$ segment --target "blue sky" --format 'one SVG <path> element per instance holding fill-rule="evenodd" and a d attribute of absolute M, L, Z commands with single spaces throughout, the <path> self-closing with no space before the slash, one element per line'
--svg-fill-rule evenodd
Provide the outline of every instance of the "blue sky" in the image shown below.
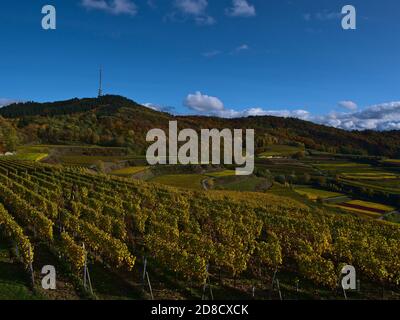
<path fill-rule="evenodd" d="M 226 116 L 239 116 L 253 114 L 272 114 L 297 117 L 345 128 L 400 129 L 400 62 L 400 2 L 396 0 L 213 0 L 75 0 L 19 1 L 3 0 L 0 5 L 0 71 L 0 105 L 12 100 L 49 101 L 96 95 L 99 65 L 104 67 L 104 89 L 106 93 L 123 95 L 156 108 L 173 107 L 175 113 L 199 113 Z M 57 30 L 47 32 L 41 28 L 41 9 L 44 4 L 54 5 L 57 10 Z M 340 10 L 347 4 L 352 4 L 357 10 L 357 30 L 342 30 Z M 371 112 L 380 119 L 371 118 Z"/>

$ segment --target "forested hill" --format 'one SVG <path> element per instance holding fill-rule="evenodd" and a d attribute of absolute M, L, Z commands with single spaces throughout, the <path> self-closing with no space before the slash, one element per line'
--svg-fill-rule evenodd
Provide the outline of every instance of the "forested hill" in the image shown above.
<path fill-rule="evenodd" d="M 80 99 L 76 98 L 63 101 L 39 103 L 35 102 L 16 103 L 4 107 L 0 109 L 0 115 L 6 118 L 19 118 L 35 116 L 49 116 L 66 115 L 85 112 L 105 107 L 108 111 L 112 112 L 123 107 L 140 107 L 145 108 L 133 101 L 120 96 L 107 95 L 99 98 L 88 98 Z"/>
<path fill-rule="evenodd" d="M 108 95 L 100 98 L 88 98 L 46 103 L 39 103 L 31 102 L 14 104 L 0 109 L 0 149 L 4 148 L 5 140 L 9 139 L 10 132 L 16 135 L 11 143 L 78 143 L 111 146 L 128 147 L 133 152 L 143 154 L 147 146 L 145 139 L 148 130 L 154 128 L 167 129 L 169 120 L 178 120 L 180 129 L 187 128 L 199 129 L 204 128 L 254 128 L 256 132 L 256 143 L 257 151 L 261 151 L 269 144 L 303 144 L 310 149 L 340 153 L 379 155 L 391 157 L 400 157 L 400 131 L 378 132 L 374 131 L 352 132 L 315 124 L 297 119 L 266 116 L 231 119 L 224 119 L 213 117 L 187 116 L 176 116 L 152 110 L 124 97 Z"/>

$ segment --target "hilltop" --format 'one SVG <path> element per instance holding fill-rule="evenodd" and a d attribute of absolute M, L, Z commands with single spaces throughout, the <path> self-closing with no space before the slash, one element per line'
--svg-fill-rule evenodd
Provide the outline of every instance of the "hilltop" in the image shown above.
<path fill-rule="evenodd" d="M 13 148 L 16 144 L 37 143 L 66 144 L 80 144 L 97 145 L 111 147 L 127 147 L 134 154 L 144 154 L 147 145 L 145 141 L 146 133 L 153 128 L 168 129 L 168 121 L 177 120 L 180 128 L 192 128 L 198 130 L 202 128 L 235 128 L 239 129 L 252 128 L 256 129 L 256 144 L 257 152 L 263 152 L 267 146 L 273 144 L 304 145 L 306 148 L 324 152 L 395 157 L 400 157 L 400 131 L 379 132 L 375 131 L 347 131 L 292 118 L 283 118 L 271 116 L 260 116 L 244 118 L 228 119 L 200 116 L 176 116 L 166 113 L 153 110 L 122 96 L 108 95 L 98 98 L 89 98 L 43 103 L 32 102 L 18 103 L 7 106 L 0 109 L 0 150 Z"/>

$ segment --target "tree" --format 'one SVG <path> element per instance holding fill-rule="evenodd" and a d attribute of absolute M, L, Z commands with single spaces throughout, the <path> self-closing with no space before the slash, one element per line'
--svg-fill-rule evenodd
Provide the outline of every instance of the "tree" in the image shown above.
<path fill-rule="evenodd" d="M 97 145 L 99 143 L 100 139 L 99 135 L 97 133 L 93 133 L 91 139 L 91 143 L 95 145 Z"/>
<path fill-rule="evenodd" d="M 15 151 L 18 143 L 19 141 L 17 134 L 17 132 L 13 125 L 6 120 L 1 117 L 0 118 L 0 152 L 13 151 Z"/>
<path fill-rule="evenodd" d="M 305 155 L 305 151 L 298 151 L 300 152 L 296 152 L 292 157 L 294 159 L 300 160 L 304 158 L 305 158 L 306 154 Z"/>
<path fill-rule="evenodd" d="M 97 160 L 95 164 L 98 171 L 102 173 L 105 173 L 105 165 L 103 161 L 99 160 Z"/>
<path fill-rule="evenodd" d="M 304 173 L 303 177 L 303 181 L 305 184 L 309 184 L 311 180 L 311 178 L 310 174 L 306 173 Z"/>

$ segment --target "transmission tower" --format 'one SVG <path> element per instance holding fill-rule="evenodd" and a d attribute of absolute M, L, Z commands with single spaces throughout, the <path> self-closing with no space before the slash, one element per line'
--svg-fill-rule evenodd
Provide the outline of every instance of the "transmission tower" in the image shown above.
<path fill-rule="evenodd" d="M 102 97 L 103 96 L 102 83 L 102 67 L 100 67 L 100 73 L 99 84 L 98 97 Z"/>

